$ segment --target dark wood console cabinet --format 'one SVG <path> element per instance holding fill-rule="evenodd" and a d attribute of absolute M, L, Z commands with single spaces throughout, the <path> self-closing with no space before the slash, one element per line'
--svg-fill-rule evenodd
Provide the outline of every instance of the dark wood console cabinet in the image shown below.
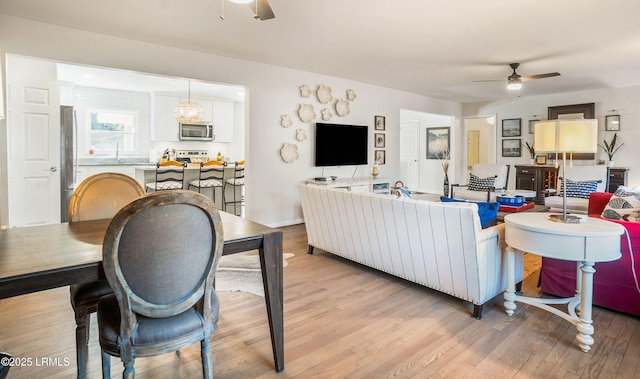
<path fill-rule="evenodd" d="M 544 204 L 544 198 L 547 190 L 556 188 L 558 169 L 551 165 L 516 165 L 516 182 L 515 186 L 516 190 L 527 190 L 536 192 L 536 204 Z"/>
<path fill-rule="evenodd" d="M 607 192 L 614 193 L 619 186 L 627 186 L 627 174 L 629 170 L 628 168 L 618 167 L 610 167 L 608 170 L 608 185 Z"/>

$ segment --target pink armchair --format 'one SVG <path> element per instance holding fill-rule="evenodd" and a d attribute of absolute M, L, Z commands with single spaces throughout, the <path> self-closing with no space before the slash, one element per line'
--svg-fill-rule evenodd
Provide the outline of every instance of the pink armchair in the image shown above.
<path fill-rule="evenodd" d="M 640 316 L 640 292 L 637 288 L 632 269 L 632 262 L 626 233 L 621 236 L 621 248 L 622 256 L 618 261 L 598 263 L 595 266 L 596 272 L 594 276 L 593 293 L 593 304 L 619 311 Z M 542 291 L 549 294 L 563 297 L 572 296 L 575 292 L 575 284 L 576 266 L 575 262 L 557 260 L 548 258 L 542 258 L 541 283 Z M 631 243 L 636 273 L 640 276 L 640 222 L 609 220 L 621 224 L 626 228 Z M 588 210 L 589 217 L 599 217 L 613 194 L 602 192 L 594 192 L 590 194 Z"/>

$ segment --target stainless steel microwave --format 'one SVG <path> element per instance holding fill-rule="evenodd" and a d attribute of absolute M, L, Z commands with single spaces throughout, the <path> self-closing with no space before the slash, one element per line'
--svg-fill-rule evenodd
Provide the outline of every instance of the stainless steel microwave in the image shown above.
<path fill-rule="evenodd" d="M 188 140 L 211 141 L 214 139 L 213 130 L 213 123 L 179 123 L 179 140 Z"/>

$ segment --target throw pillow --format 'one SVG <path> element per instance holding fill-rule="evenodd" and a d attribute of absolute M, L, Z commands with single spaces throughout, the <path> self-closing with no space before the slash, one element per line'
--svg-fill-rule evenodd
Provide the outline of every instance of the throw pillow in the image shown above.
<path fill-rule="evenodd" d="M 636 222 L 640 221 L 640 190 L 633 188 L 628 188 L 620 185 L 610 200 L 600 216 L 604 218 Z"/>
<path fill-rule="evenodd" d="M 495 202 L 474 202 L 478 207 L 478 213 L 480 218 L 482 229 L 486 228 L 495 224 L 496 219 L 499 208 L 499 203 Z M 441 202 L 468 202 L 470 201 L 450 198 L 443 196 L 440 197 Z"/>
<path fill-rule="evenodd" d="M 475 191 L 489 191 L 490 187 L 494 187 L 496 176 L 493 177 L 481 178 L 477 176 L 470 172 L 470 176 L 468 185 L 468 189 Z"/>
<path fill-rule="evenodd" d="M 570 179 L 566 179 L 567 197 L 588 199 L 591 192 L 595 192 L 597 189 L 597 185 L 603 181 L 599 180 L 574 181 Z M 559 178 L 561 182 L 561 187 L 559 195 L 563 197 L 563 193 L 565 185 L 565 181 L 563 178 Z"/>

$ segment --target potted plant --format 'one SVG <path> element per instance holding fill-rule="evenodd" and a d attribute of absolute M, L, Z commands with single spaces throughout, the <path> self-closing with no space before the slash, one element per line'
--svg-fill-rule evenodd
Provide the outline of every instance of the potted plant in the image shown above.
<path fill-rule="evenodd" d="M 529 143 L 527 142 L 525 142 L 526 147 L 529 152 L 531 161 L 531 163 L 535 163 L 533 162 L 535 159 L 535 150 L 533 145 L 529 145 Z"/>
<path fill-rule="evenodd" d="M 611 168 L 614 164 L 613 156 L 614 158 L 615 153 L 617 153 L 624 144 L 625 143 L 623 143 L 618 146 L 616 146 L 617 140 L 617 133 L 614 133 L 614 135 L 610 142 L 607 142 L 607 139 L 603 140 L 603 144 L 598 144 L 599 147 L 603 149 L 603 151 L 607 154 L 609 161 L 609 165 Z"/>

